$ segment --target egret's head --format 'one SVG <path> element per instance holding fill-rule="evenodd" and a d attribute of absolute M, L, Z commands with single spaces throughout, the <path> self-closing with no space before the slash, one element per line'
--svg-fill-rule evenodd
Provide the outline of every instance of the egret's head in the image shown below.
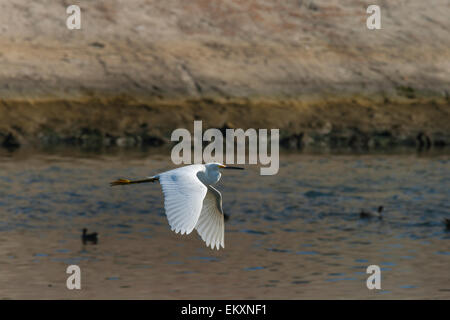
<path fill-rule="evenodd" d="M 245 169 L 241 167 L 230 166 L 215 162 L 216 163 L 209 163 L 205 165 L 207 169 L 216 170 L 221 169 L 219 168 L 228 169 L 234 169 L 241 170 Z"/>

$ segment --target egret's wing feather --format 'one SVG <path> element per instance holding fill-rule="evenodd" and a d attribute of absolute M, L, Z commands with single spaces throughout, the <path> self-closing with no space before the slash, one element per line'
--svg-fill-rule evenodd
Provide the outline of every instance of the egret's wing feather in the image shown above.
<path fill-rule="evenodd" d="M 206 243 L 207 246 L 211 246 L 212 249 L 216 248 L 219 249 L 221 245 L 224 249 L 224 217 L 222 207 L 222 198 L 220 192 L 211 186 L 208 186 L 208 191 L 203 201 L 203 205 L 199 219 L 195 228 L 201 237 Z"/>
<path fill-rule="evenodd" d="M 199 169 L 195 166 L 188 166 L 166 172 L 158 175 L 164 195 L 164 205 L 169 224 L 176 233 L 187 234 L 191 233 L 196 225 L 200 215 L 204 198 L 207 192 L 207 188 L 198 178 L 196 174 Z"/>

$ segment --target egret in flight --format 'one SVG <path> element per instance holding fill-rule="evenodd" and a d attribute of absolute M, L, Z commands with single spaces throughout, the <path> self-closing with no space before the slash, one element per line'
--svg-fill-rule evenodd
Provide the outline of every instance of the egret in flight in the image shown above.
<path fill-rule="evenodd" d="M 212 186 L 220 180 L 221 176 L 219 168 L 228 169 L 244 169 L 240 167 L 228 166 L 218 163 L 210 163 L 206 164 L 195 164 L 182 167 L 168 171 L 140 180 L 119 179 L 111 183 L 111 186 L 125 185 L 158 181 L 160 182 L 164 196 L 164 205 L 167 218 L 172 230 L 177 233 L 186 234 L 190 234 L 195 228 L 208 247 L 219 249 L 221 245 L 224 249 L 224 215 L 222 207 L 222 200 L 221 193 Z"/>

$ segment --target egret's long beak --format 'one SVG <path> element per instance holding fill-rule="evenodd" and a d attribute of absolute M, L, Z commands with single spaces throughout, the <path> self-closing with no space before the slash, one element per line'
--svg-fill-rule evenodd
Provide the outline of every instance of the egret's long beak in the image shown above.
<path fill-rule="evenodd" d="M 233 169 L 240 170 L 244 170 L 244 168 L 240 167 L 233 166 L 229 166 L 223 165 L 224 166 L 220 166 L 220 168 L 227 169 Z"/>
<path fill-rule="evenodd" d="M 157 181 L 158 179 L 159 178 L 151 177 L 153 178 L 149 178 L 140 180 L 119 179 L 115 181 L 110 183 L 110 186 L 124 185 L 133 184 L 144 183 Z"/>

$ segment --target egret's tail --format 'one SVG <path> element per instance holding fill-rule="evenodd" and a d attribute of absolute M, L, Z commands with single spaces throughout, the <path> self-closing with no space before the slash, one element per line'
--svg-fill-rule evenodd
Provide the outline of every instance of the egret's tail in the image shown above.
<path fill-rule="evenodd" d="M 152 182 L 156 181 L 160 178 L 156 177 L 151 177 L 146 179 L 140 180 L 133 180 L 123 179 L 119 179 L 110 183 L 110 186 L 124 185 L 141 183 Z"/>

